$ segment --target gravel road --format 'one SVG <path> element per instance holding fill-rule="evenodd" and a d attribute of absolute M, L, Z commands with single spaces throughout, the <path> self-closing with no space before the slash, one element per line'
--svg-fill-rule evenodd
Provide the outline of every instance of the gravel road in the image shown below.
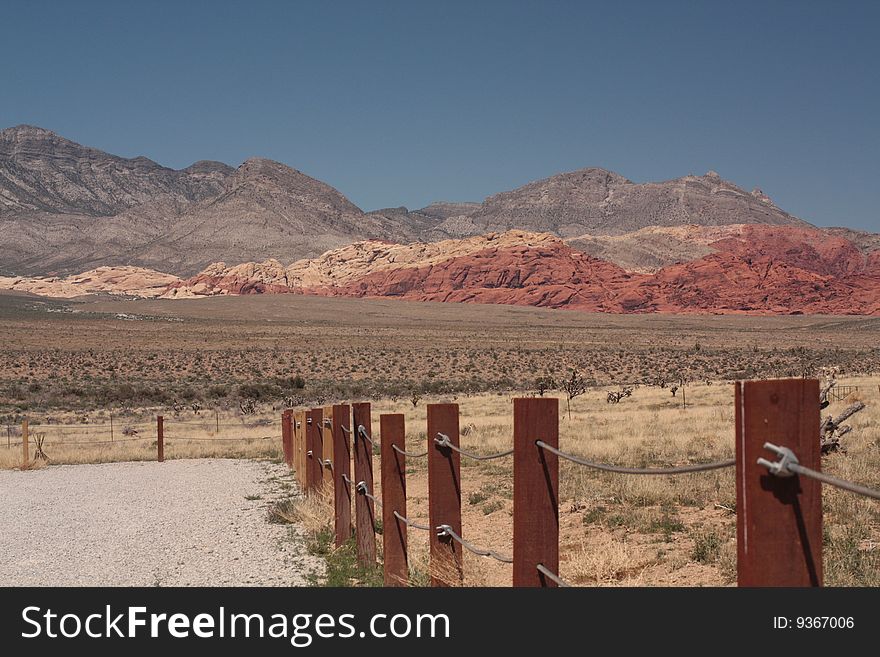
<path fill-rule="evenodd" d="M 267 523 L 266 512 L 272 501 L 288 496 L 294 484 L 284 466 L 258 461 L 222 459 L 171 460 L 167 461 L 55 466 L 33 471 L 0 470 L 0 586 L 83 585 L 108 586 L 275 586 L 306 585 L 308 573 L 323 571 L 323 561 L 307 554 L 298 527 Z"/>

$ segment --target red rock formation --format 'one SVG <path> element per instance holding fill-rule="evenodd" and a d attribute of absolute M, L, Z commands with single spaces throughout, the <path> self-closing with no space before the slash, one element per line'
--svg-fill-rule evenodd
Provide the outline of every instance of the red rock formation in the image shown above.
<path fill-rule="evenodd" d="M 839 233 L 830 234 L 819 229 L 754 225 L 719 232 L 719 238 L 706 244 L 709 254 L 686 262 L 669 265 L 654 273 L 630 273 L 615 264 L 582 253 L 553 236 L 518 231 L 430 244 L 397 245 L 372 241 L 358 243 L 286 267 L 275 260 L 227 267 L 219 262 L 187 281 L 174 280 L 161 295 L 166 298 L 250 294 L 297 293 L 329 296 L 388 297 L 424 301 L 512 304 L 616 313 L 649 313 L 846 314 L 880 315 L 880 250 L 864 249 Z M 94 277 L 67 281 L 77 290 Z"/>
<path fill-rule="evenodd" d="M 622 291 L 645 276 L 626 272 L 617 266 L 591 257 L 573 250 L 559 241 L 543 245 L 493 248 L 423 267 L 411 267 L 379 271 L 342 286 L 317 288 L 313 293 L 336 296 L 393 297 L 425 301 L 493 303 L 550 307 L 575 307 L 607 312 L 625 312 L 626 308 L 618 298 Z"/>
<path fill-rule="evenodd" d="M 746 226 L 740 235 L 711 243 L 714 253 L 690 262 L 668 266 L 653 275 L 627 273 L 618 266 L 584 255 L 558 242 L 537 246 L 490 249 L 423 267 L 405 267 L 375 272 L 341 286 L 312 289 L 310 293 L 347 296 L 392 297 L 416 300 L 514 304 L 626 313 L 665 312 L 679 313 L 818 314 L 880 314 L 880 251 L 864 256 L 855 245 L 843 238 L 830 236 L 818 230 L 795 227 Z"/>

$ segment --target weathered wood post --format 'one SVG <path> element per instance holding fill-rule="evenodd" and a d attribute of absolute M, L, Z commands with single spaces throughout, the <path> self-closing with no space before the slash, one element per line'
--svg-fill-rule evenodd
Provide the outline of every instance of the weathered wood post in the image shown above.
<path fill-rule="evenodd" d="M 323 474 L 324 468 L 322 463 L 323 453 L 323 432 L 322 428 L 323 414 L 323 409 L 313 409 L 306 412 L 306 420 L 305 429 L 307 452 L 308 490 L 313 491 L 323 486 Z"/>
<path fill-rule="evenodd" d="M 283 411 L 281 419 L 282 448 L 283 452 L 284 460 L 288 467 L 293 467 L 293 452 L 292 419 L 292 412 L 290 409 Z"/>
<path fill-rule="evenodd" d="M 778 459 L 774 453 L 764 448 L 765 442 L 791 449 L 802 465 L 817 471 L 821 470 L 820 445 L 817 430 L 819 423 L 819 384 L 818 380 L 789 379 L 765 381 L 745 381 L 736 383 L 735 406 L 736 419 L 737 565 L 739 586 L 821 586 L 823 581 L 821 483 L 799 475 L 779 476 L 771 474 L 766 467 L 757 463 L 758 457 L 773 462 Z"/>
<path fill-rule="evenodd" d="M 373 503 L 363 492 L 374 494 L 372 453 L 372 445 L 360 430 L 361 426 L 368 437 L 372 438 L 371 407 L 369 403 L 357 403 L 352 406 L 352 434 L 354 441 L 354 483 L 364 482 L 365 491 L 356 491 L 355 497 L 356 546 L 358 563 L 363 566 L 375 565 L 376 560 L 375 519 L 375 511 Z"/>
<path fill-rule="evenodd" d="M 305 432 L 306 422 L 306 411 L 298 411 L 294 417 L 294 421 L 293 428 L 295 440 L 295 466 L 296 476 L 302 490 L 308 490 L 309 486 L 308 473 L 308 460 L 306 454 L 307 449 Z"/>
<path fill-rule="evenodd" d="M 352 533 L 351 514 L 351 487 L 346 480 L 351 478 L 351 445 L 348 432 L 350 430 L 351 406 L 344 404 L 332 405 L 331 414 L 331 423 L 329 428 L 333 443 L 333 457 L 331 473 L 333 477 L 334 487 L 335 531 L 336 546 L 340 547 L 351 538 Z"/>
<path fill-rule="evenodd" d="M 463 578 L 461 546 L 449 536 L 438 531 L 440 525 L 448 525 L 458 535 L 462 537 L 460 471 L 460 454 L 449 447 L 438 444 L 435 439 L 445 435 L 453 446 L 459 447 L 459 408 L 457 404 L 428 404 L 427 409 L 427 432 L 429 509 L 430 525 L 432 529 L 430 542 L 431 572 L 431 585 L 435 587 L 460 584 Z"/>
<path fill-rule="evenodd" d="M 536 568 L 540 565 L 559 575 L 558 456 L 536 445 L 538 440 L 558 449 L 558 398 L 514 398 L 514 508 L 513 587 L 554 587 L 558 585 Z"/>
<path fill-rule="evenodd" d="M 322 408 L 323 418 L 321 423 L 322 441 L 322 462 L 323 466 L 322 475 L 324 483 L 329 486 L 332 486 L 334 480 L 332 468 L 333 462 L 333 452 L 334 442 L 331 429 L 332 419 L 332 406 L 327 406 Z"/>
<path fill-rule="evenodd" d="M 381 452 L 381 464 L 384 564 L 384 586 L 407 586 L 408 580 L 407 524 L 394 515 L 395 510 L 401 517 L 406 517 L 406 466 L 404 454 L 393 449 L 394 444 L 401 450 L 405 450 L 405 420 L 403 414 L 386 414 L 380 416 Z"/>
<path fill-rule="evenodd" d="M 164 418 L 160 414 L 157 418 L 157 458 L 158 462 L 164 462 Z"/>
<path fill-rule="evenodd" d="M 22 419 L 22 467 L 26 466 L 29 462 L 29 423 L 28 419 Z"/>

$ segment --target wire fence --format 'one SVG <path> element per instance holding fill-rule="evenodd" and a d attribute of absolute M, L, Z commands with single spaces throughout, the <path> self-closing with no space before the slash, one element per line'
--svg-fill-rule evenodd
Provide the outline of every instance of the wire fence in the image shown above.
<path fill-rule="evenodd" d="M 672 475 L 701 472 L 730 467 L 735 467 L 736 459 L 731 459 L 707 463 L 670 467 L 648 468 L 637 468 L 590 461 L 569 453 L 563 452 L 541 440 L 536 440 L 535 444 L 539 447 L 548 451 L 563 459 L 585 467 L 608 472 L 633 475 Z"/>
<path fill-rule="evenodd" d="M 278 422 L 264 419 L 254 422 L 220 422 L 220 416 L 199 421 L 170 419 L 157 415 L 154 422 L 128 421 L 126 417 L 111 416 L 110 422 L 73 424 L 57 422 L 42 422 L 35 425 L 24 419 L 20 426 L 6 426 L 7 439 L 4 446 L 8 449 L 21 449 L 21 464 L 29 464 L 35 461 L 63 463 L 72 458 L 76 461 L 89 458 L 87 450 L 95 450 L 105 460 L 110 449 L 137 446 L 139 455 L 142 449 L 155 449 L 157 460 L 164 461 L 165 447 L 196 445 L 228 445 L 227 453 L 241 454 L 239 447 L 266 445 L 277 439 L 277 435 L 247 435 L 243 432 L 265 432 Z M 206 453 L 202 451 L 177 451 L 171 450 L 176 459 L 191 457 Z M 74 450 L 86 456 L 74 456 L 70 450 Z M 238 435 L 223 435 L 221 429 L 226 434 L 242 433 Z M 117 452 L 122 456 L 132 452 Z"/>

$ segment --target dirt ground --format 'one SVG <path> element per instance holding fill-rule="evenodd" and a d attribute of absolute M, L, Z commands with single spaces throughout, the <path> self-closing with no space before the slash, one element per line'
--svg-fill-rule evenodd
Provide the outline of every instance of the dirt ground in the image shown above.
<path fill-rule="evenodd" d="M 190 300 L 98 300 L 63 302 L 0 293 L 0 416 L 62 408 L 90 410 L 117 407 L 187 406 L 195 402 L 206 408 L 235 409 L 240 398 L 252 398 L 262 405 L 279 403 L 316 405 L 348 398 L 409 397 L 416 394 L 499 392 L 534 389 L 537 378 L 548 377 L 560 382 L 574 367 L 597 386 L 816 375 L 823 366 L 838 366 L 844 375 L 880 372 L 880 318 L 628 315 L 620 316 L 516 307 L 404 302 L 391 300 L 328 299 L 290 295 L 227 297 Z"/>

